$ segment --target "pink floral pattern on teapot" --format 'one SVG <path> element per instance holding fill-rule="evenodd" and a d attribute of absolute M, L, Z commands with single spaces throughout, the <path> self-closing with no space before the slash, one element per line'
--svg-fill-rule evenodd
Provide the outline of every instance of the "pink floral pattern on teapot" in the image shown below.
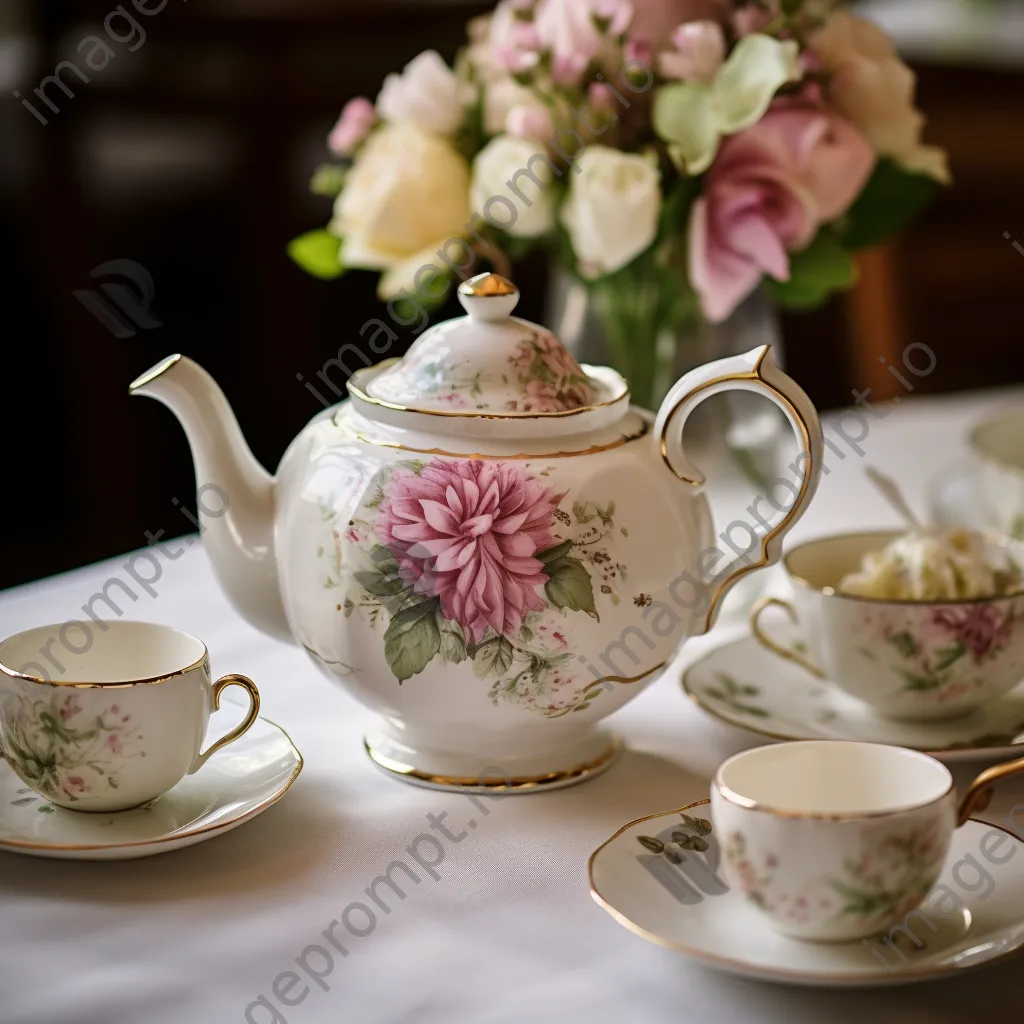
<path fill-rule="evenodd" d="M 359 547 L 364 565 L 335 553 L 339 584 L 355 590 L 343 607 L 347 616 L 358 609 L 374 627 L 387 616 L 383 640 L 386 661 L 400 684 L 423 671 L 435 658 L 455 665 L 470 658 L 475 676 L 492 682 L 492 702 L 508 701 L 553 718 L 585 706 L 601 692 L 602 682 L 579 670 L 566 618 L 579 612 L 600 620 L 594 582 L 599 598 L 617 606 L 622 601 L 615 585 L 626 577 L 626 567 L 614 559 L 614 503 L 573 502 L 571 514 L 558 507 L 567 495 L 553 493 L 525 462 L 439 459 L 428 462 L 408 461 L 388 467 L 358 515 L 350 521 L 345 538 Z"/>

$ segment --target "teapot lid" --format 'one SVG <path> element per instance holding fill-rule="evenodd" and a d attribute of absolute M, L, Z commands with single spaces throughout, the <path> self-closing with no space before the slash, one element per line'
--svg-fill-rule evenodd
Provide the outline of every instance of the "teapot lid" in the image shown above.
<path fill-rule="evenodd" d="M 457 295 L 468 315 L 439 323 L 420 335 L 402 359 L 388 361 L 353 374 L 347 386 L 357 405 L 368 405 L 394 411 L 494 419 L 564 417 L 595 408 L 615 404 L 628 397 L 628 385 L 615 371 L 582 367 L 550 330 L 511 315 L 521 294 L 512 282 L 494 273 L 484 273 L 461 283 Z"/>

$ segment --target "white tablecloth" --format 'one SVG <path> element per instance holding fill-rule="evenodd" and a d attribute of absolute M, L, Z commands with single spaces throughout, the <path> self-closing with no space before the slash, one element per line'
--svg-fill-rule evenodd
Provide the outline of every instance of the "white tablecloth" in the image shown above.
<path fill-rule="evenodd" d="M 0 1024 L 224 1024 L 245 1021 L 248 1006 L 262 994 L 278 1013 L 257 1006 L 248 1011 L 251 1021 L 296 1024 L 419 1022 L 606 1024 L 623 1021 L 816 1022 L 835 1019 L 916 1024 L 990 1020 L 1019 1003 L 1021 960 L 964 978 L 898 989 L 847 992 L 788 988 L 731 978 L 649 944 L 618 925 L 589 898 L 585 866 L 588 854 L 626 820 L 705 797 L 711 771 L 723 757 L 750 744 L 750 736 L 705 717 L 681 695 L 676 667 L 613 718 L 630 747 L 620 763 L 597 781 L 558 792 L 491 801 L 485 816 L 463 796 L 412 788 L 378 772 L 363 755 L 360 736 L 369 716 L 351 698 L 320 676 L 299 650 L 261 637 L 226 605 L 198 542 L 176 561 L 165 563 L 156 598 L 141 597 L 131 616 L 177 625 L 206 639 L 215 671 L 249 673 L 261 686 L 266 716 L 284 725 L 305 756 L 305 770 L 285 799 L 239 830 L 176 853 L 124 863 L 64 863 L 0 853 Z M 861 468 L 870 460 L 898 478 L 914 500 L 935 470 L 963 455 L 964 427 L 994 404 L 1022 397 L 1011 393 L 902 402 L 887 418 L 872 420 L 862 456 L 832 457 L 819 496 L 795 535 L 804 537 L 850 527 L 893 525 L 893 516 L 866 487 Z M 479 824 L 457 843 L 448 842 L 435 879 L 423 877 L 364 938 L 347 937 L 347 957 L 335 952 L 333 971 L 318 985 L 280 979 L 321 935 L 387 865 L 429 828 L 427 814 L 441 815 L 455 836 L 474 818 Z M 124 558 L 0 594 L 0 634 L 70 618 Z M 987 816 L 1001 822 L 1007 808 L 1024 798 L 1024 786 L 1004 785 Z M 728 626 L 687 646 L 684 659 L 728 635 Z M 288 998 L 305 998 L 287 1010 L 273 992 L 274 980 Z M 150 523 L 153 532 L 179 519 L 169 506 L 166 524 Z M 306 956 L 314 971 L 326 968 L 317 953 Z"/>

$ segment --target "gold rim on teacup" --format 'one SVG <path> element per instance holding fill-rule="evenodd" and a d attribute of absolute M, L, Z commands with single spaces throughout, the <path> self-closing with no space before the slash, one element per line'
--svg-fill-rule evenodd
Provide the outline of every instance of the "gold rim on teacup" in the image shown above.
<path fill-rule="evenodd" d="M 792 569 L 791 559 L 799 553 L 816 545 L 845 540 L 851 541 L 862 538 L 878 538 L 879 551 L 890 541 L 905 534 L 902 530 L 870 530 L 831 534 L 806 541 L 791 548 L 781 560 L 789 579 L 795 584 L 824 596 L 877 604 L 926 605 L 967 605 L 1024 596 L 1024 583 L 1019 589 L 1003 594 L 993 594 L 970 598 L 929 599 L 878 597 L 842 592 L 832 585 L 813 583 Z M 980 535 L 993 546 L 1009 551 L 1017 547 L 1024 555 L 1024 545 L 1014 539 L 987 531 L 980 531 Z M 849 572 L 854 572 L 858 566 L 850 566 Z"/>
<path fill-rule="evenodd" d="M 209 659 L 209 652 L 204 642 L 193 634 L 175 627 L 161 627 L 177 633 L 198 645 L 203 653 L 190 664 L 168 673 L 146 677 L 116 680 L 77 681 L 73 679 L 47 678 L 19 671 L 4 663 L 2 653 L 4 647 L 22 639 L 33 632 L 55 640 L 68 623 L 59 623 L 27 629 L 0 640 L 0 674 L 44 685 L 66 686 L 76 688 L 105 688 L 109 689 L 126 688 L 142 684 L 158 684 L 185 675 L 197 669 Z M 137 620 L 118 620 L 120 625 L 148 627 L 153 624 Z M 52 644 L 45 643 L 37 653 L 44 657 L 50 658 L 46 652 Z"/>
<path fill-rule="evenodd" d="M 801 744 L 845 744 L 868 745 L 906 754 L 925 762 L 937 764 L 948 777 L 948 784 L 941 793 L 928 799 L 875 811 L 828 812 L 789 810 L 744 796 L 727 786 L 722 779 L 723 773 L 733 762 L 761 747 L 738 752 L 721 763 L 713 776 L 712 785 L 726 801 L 744 809 L 759 811 L 775 817 L 798 820 L 839 821 L 871 819 L 892 816 L 927 807 L 947 797 L 954 788 L 955 784 L 952 774 L 942 762 L 924 752 L 889 744 L 872 743 L 862 740 L 827 739 L 794 741 Z M 1024 771 L 1024 757 L 1020 763 Z"/>
<path fill-rule="evenodd" d="M 859 740 L 830 739 L 826 740 L 805 740 L 783 745 L 783 748 L 818 746 L 853 746 L 890 751 L 939 769 L 948 779 L 948 784 L 942 792 L 928 798 L 875 811 L 867 810 L 844 812 L 807 811 L 782 808 L 744 796 L 722 782 L 724 773 L 737 762 L 745 758 L 762 756 L 767 752 L 781 749 L 776 745 L 757 746 L 734 754 L 720 764 L 712 779 L 712 791 L 718 793 L 725 801 L 743 809 L 761 812 L 776 818 L 835 822 L 874 819 L 900 815 L 932 806 L 949 796 L 954 788 L 953 776 L 945 764 L 928 754 L 908 748 Z M 972 780 L 958 806 L 956 814 L 956 828 L 962 827 L 974 813 L 984 811 L 990 804 L 995 784 L 1005 778 L 1024 773 L 1024 757 L 984 769 Z"/>

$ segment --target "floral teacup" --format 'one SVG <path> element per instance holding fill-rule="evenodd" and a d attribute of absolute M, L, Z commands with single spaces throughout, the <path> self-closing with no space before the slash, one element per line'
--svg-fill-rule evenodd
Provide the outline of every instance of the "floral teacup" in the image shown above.
<path fill-rule="evenodd" d="M 211 684 L 207 647 L 196 637 L 173 628 L 150 623 L 114 621 L 92 629 L 81 623 L 37 627 L 0 642 L 0 754 L 27 785 L 57 806 L 86 811 L 115 811 L 141 805 L 168 791 L 186 775 L 198 771 L 214 752 L 242 735 L 256 721 L 260 698 L 254 683 L 243 675 L 227 675 Z M 222 691 L 232 684 L 246 689 L 251 707 L 241 723 L 203 752 L 201 748 L 211 711 L 217 709 Z"/>
<path fill-rule="evenodd" d="M 882 549 L 897 532 L 846 534 L 808 542 L 793 549 L 782 560 L 793 591 L 792 603 L 773 597 L 760 600 L 750 615 L 752 630 L 759 643 L 868 704 L 885 717 L 908 720 L 938 720 L 963 715 L 1014 688 L 1024 675 L 1024 593 L 967 600 L 931 601 L 878 599 L 839 593 L 834 588 L 845 575 L 858 569 L 865 554 Z M 765 611 L 773 607 L 781 607 L 798 626 L 803 639 L 789 646 L 770 637 L 761 621 Z M 1016 551 L 1020 562 L 1020 544 L 992 537 L 991 545 Z"/>
<path fill-rule="evenodd" d="M 958 809 L 952 775 L 942 763 L 923 753 L 899 747 L 853 741 L 800 741 L 752 748 L 727 759 L 717 770 L 711 789 L 712 814 L 723 845 L 722 871 L 731 887 L 745 895 L 774 929 L 789 936 L 814 941 L 851 941 L 872 936 L 903 922 L 922 903 L 941 873 L 955 829 L 988 803 L 991 784 L 1001 777 L 1024 770 L 1024 758 L 991 768 L 977 777 Z M 944 914 L 940 888 L 930 908 Z M 960 905 L 948 897 L 945 901 L 955 913 Z"/>

